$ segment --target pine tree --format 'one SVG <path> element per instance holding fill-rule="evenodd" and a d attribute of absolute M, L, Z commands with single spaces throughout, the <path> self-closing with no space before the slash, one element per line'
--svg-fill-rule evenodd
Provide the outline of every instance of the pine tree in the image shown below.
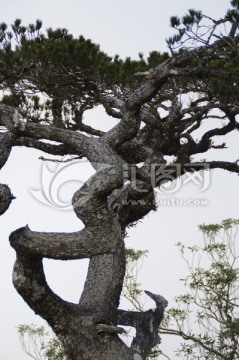
<path fill-rule="evenodd" d="M 17 255 L 13 278 L 16 289 L 32 309 L 47 321 L 63 345 L 67 357 L 72 360 L 81 359 L 127 360 L 146 359 L 152 348 L 159 343 L 158 330 L 167 303 L 164 297 L 147 292 L 157 305 L 155 310 L 133 312 L 118 309 L 125 271 L 125 258 L 124 239 L 128 227 L 156 209 L 154 189 L 187 173 L 217 168 L 239 173 L 238 161 L 194 161 L 194 156 L 212 149 L 222 149 L 226 147 L 226 143 L 214 142 L 218 138 L 238 129 L 238 44 L 239 0 L 232 0 L 230 9 L 222 19 L 214 20 L 195 10 L 191 10 L 181 19 L 173 17 L 170 22 L 177 32 L 168 42 L 170 54 L 151 52 L 146 59 L 141 53 L 136 61 L 129 58 L 122 60 L 117 54 L 113 59 L 101 51 L 99 46 L 82 36 L 75 38 L 65 29 L 49 29 L 44 33 L 40 19 L 25 27 L 19 18 L 8 28 L 5 23 L 0 24 L 0 89 L 6 93 L 0 104 L 0 124 L 2 130 L 0 140 L 0 165 L 4 165 L 13 146 L 24 146 L 40 150 L 48 154 L 60 156 L 68 155 L 79 158 L 87 158 L 94 168 L 96 173 L 72 196 L 72 205 L 76 215 L 85 225 L 83 230 L 73 233 L 52 233 L 36 232 L 26 227 L 15 230 L 10 236 L 10 242 Z M 64 301 L 51 290 L 47 283 L 42 263 L 43 258 L 62 260 L 89 258 L 90 262 L 84 289 L 78 305 Z M 84 112 L 101 105 L 108 115 L 118 121 L 107 133 L 84 123 Z M 136 328 L 136 335 L 130 347 L 125 345 L 117 335 L 123 331 L 119 325 L 128 325 Z M 7 192 L 7 196 L 1 198 L 4 213 L 12 199 L 11 192 Z M 210 119 L 211 129 L 203 131 L 202 124 Z M 203 133 L 198 140 L 194 132 L 200 128 Z M 220 25 L 225 25 L 225 34 L 221 33 Z M 226 124 L 218 126 L 218 120 L 224 120 Z M 168 162 L 169 154 L 172 160 Z"/>

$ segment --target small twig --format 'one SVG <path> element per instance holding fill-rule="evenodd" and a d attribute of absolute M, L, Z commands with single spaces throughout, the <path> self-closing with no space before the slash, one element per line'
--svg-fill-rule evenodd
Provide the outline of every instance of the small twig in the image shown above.
<path fill-rule="evenodd" d="M 82 159 L 82 157 L 80 156 L 72 158 L 71 158 L 64 160 L 54 159 L 44 158 L 43 156 L 39 156 L 41 157 L 37 158 L 43 161 L 48 161 L 58 163 L 65 163 L 73 161 L 78 159 Z"/>

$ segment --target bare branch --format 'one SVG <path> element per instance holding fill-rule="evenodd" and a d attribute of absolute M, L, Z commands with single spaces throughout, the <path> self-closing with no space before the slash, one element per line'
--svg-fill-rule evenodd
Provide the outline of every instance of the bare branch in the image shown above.
<path fill-rule="evenodd" d="M 137 351 L 142 357 L 145 360 L 153 347 L 160 343 L 160 338 L 158 334 L 158 328 L 161 322 L 163 317 L 164 311 L 167 305 L 167 301 L 160 295 L 156 295 L 148 291 L 144 292 L 149 296 L 155 301 L 156 305 L 156 309 L 143 312 L 130 311 L 118 310 L 118 323 L 122 325 L 135 327 L 136 331 L 136 335 L 133 340 L 131 347 Z"/>

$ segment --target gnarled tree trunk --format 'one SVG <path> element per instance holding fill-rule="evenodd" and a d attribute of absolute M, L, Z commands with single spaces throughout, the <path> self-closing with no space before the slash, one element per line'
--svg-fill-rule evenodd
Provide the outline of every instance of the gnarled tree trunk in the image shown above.
<path fill-rule="evenodd" d="M 67 356 L 69 360 L 108 359 L 127 360 L 146 359 L 151 349 L 159 342 L 158 329 L 166 303 L 164 299 L 154 299 L 156 303 L 156 309 L 144 313 L 128 312 L 118 309 L 119 301 L 123 283 L 125 268 L 125 254 L 124 245 L 125 227 L 133 221 L 137 220 L 154 208 L 154 198 L 153 189 L 145 182 L 139 180 L 139 185 L 143 191 L 135 191 L 131 184 L 124 186 L 125 167 L 127 163 L 108 145 L 109 139 L 105 141 L 87 138 L 82 135 L 52 127 L 46 132 L 46 127 L 38 124 L 23 123 L 19 119 L 12 125 L 13 110 L 8 107 L 4 108 L 8 115 L 5 124 L 9 129 L 22 134 L 29 133 L 57 140 L 61 138 L 68 146 L 75 146 L 75 151 L 85 152 L 95 168 L 96 172 L 73 196 L 72 204 L 76 214 L 83 222 L 85 226 L 83 230 L 73 233 L 45 233 L 32 231 L 27 227 L 21 228 L 13 232 L 10 237 L 10 241 L 17 254 L 17 260 L 14 268 L 13 281 L 17 290 L 33 310 L 47 321 L 62 342 Z M 82 295 L 78 304 L 73 304 L 63 300 L 51 291 L 46 281 L 42 262 L 43 258 L 63 260 L 90 258 L 87 277 Z M 123 330 L 119 325 L 131 325 L 136 328 L 137 334 L 130 348 L 118 337 Z M 124 200 L 128 198 L 144 200 L 141 206 L 127 205 Z M 116 136 L 113 131 L 112 137 Z"/>
<path fill-rule="evenodd" d="M 155 299 L 157 306 L 156 310 L 143 313 L 119 311 L 118 306 L 123 282 L 125 267 L 124 240 L 124 225 L 118 221 L 108 205 L 108 196 L 114 189 L 122 184 L 122 169 L 116 156 L 111 153 L 112 163 L 116 160 L 116 166 L 111 164 L 98 171 L 73 197 L 73 206 L 76 213 L 85 223 L 85 228 L 81 231 L 73 234 L 55 233 L 50 234 L 33 232 L 27 226 L 16 231 L 10 236 L 11 245 L 17 250 L 17 258 L 13 277 L 15 287 L 32 308 L 48 322 L 62 342 L 67 356 L 72 360 L 103 359 L 107 360 L 114 359 L 120 360 L 146 359 L 150 351 L 159 341 L 157 331 L 167 302 Z M 72 304 L 64 301 L 51 291 L 46 281 L 42 264 L 42 257 L 65 260 L 89 257 L 90 261 L 87 277 L 82 295 L 78 304 Z M 117 324 L 135 326 L 137 333 L 131 348 L 128 348 L 118 336 L 124 330 Z"/>

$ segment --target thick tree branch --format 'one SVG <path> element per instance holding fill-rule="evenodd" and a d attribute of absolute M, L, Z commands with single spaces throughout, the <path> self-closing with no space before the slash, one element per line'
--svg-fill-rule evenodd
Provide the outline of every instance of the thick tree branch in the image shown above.
<path fill-rule="evenodd" d="M 48 321 L 50 325 L 56 328 L 58 323 L 61 326 L 59 319 L 63 319 L 68 314 L 69 316 L 71 312 L 77 310 L 77 305 L 64 301 L 50 289 L 46 281 L 42 261 L 42 259 L 38 257 L 18 254 L 17 257 L 13 272 L 13 282 L 15 287 L 19 293 L 31 307 L 38 314 Z"/>
<path fill-rule="evenodd" d="M 163 63 L 159 65 L 153 73 L 149 80 L 130 95 L 125 103 L 125 105 L 122 109 L 122 119 L 118 125 L 117 125 L 104 136 L 104 140 L 108 142 L 112 147 L 118 146 L 123 143 L 130 140 L 135 137 L 139 129 L 141 120 L 139 114 L 141 106 L 145 103 L 153 98 L 158 92 L 166 82 L 169 77 L 176 73 L 170 66 L 171 60 L 168 60 Z"/>
<path fill-rule="evenodd" d="M 107 114 L 112 117 L 116 119 L 120 119 L 122 118 L 122 114 L 120 110 L 122 105 L 122 103 L 116 99 L 110 96 L 100 96 L 102 103 L 103 106 Z M 118 108 L 117 109 L 117 110 L 114 109 Z"/>
<path fill-rule="evenodd" d="M 235 118 L 232 114 L 228 114 L 229 123 L 221 128 L 215 128 L 206 132 L 202 137 L 199 143 L 193 146 L 190 152 L 190 155 L 201 152 L 205 152 L 206 151 L 210 148 L 211 144 L 211 138 L 214 136 L 220 136 L 225 135 L 235 129 L 235 125 L 236 123 Z"/>
<path fill-rule="evenodd" d="M 52 126 L 44 125 L 33 123 L 28 123 L 21 120 L 18 112 L 13 107 L 0 103 L 0 124 L 6 126 L 8 130 L 14 134 L 19 137 L 28 137 L 33 138 L 36 140 L 43 139 L 55 141 L 61 143 L 63 143 L 67 146 L 74 147 L 78 152 L 87 153 L 88 147 L 89 147 L 90 139 L 83 135 L 70 130 L 62 129 L 57 128 Z"/>
<path fill-rule="evenodd" d="M 235 162 L 219 161 L 215 161 L 207 162 L 208 165 L 210 169 L 221 169 L 229 171 L 234 173 L 238 173 L 239 175 L 239 167 L 238 160 Z"/>
<path fill-rule="evenodd" d="M 81 231 L 73 233 L 53 233 L 33 232 L 27 227 L 19 228 L 10 235 L 10 242 L 12 247 L 18 252 L 23 254 L 26 253 L 36 256 L 49 258 L 53 259 L 64 260 L 88 258 L 97 255 L 107 253 L 115 253 L 117 246 L 117 238 L 112 239 L 111 233 L 112 231 L 112 225 L 108 223 L 109 229 L 103 232 L 99 226 L 94 227 L 91 229 L 86 228 Z"/>
<path fill-rule="evenodd" d="M 69 149 L 69 145 L 68 147 L 63 144 L 55 145 L 30 138 L 26 137 L 18 137 L 14 142 L 13 146 L 23 146 L 36 149 L 52 155 L 57 155 L 61 156 L 68 155 L 74 155 L 74 151 L 72 147 L 72 153 Z"/>
<path fill-rule="evenodd" d="M 84 124 L 81 122 L 77 127 L 79 131 L 85 132 L 90 135 L 101 137 L 102 136 L 105 134 L 103 131 L 95 129 L 92 127 L 88 125 Z"/>
<path fill-rule="evenodd" d="M 187 52 L 169 59 L 162 63 L 157 67 L 147 72 L 146 80 L 144 84 L 142 85 L 129 96 L 122 111 L 122 119 L 119 124 L 106 134 L 104 138 L 111 146 L 115 147 L 128 141 L 135 137 L 139 129 L 141 119 L 139 118 L 139 112 L 142 105 L 151 100 L 157 95 L 170 78 L 185 77 L 198 77 L 205 78 L 210 76 L 211 78 L 218 77 L 220 70 L 215 71 L 206 66 L 199 61 L 199 56 L 201 52 L 201 49 L 192 52 Z M 210 59 L 214 58 L 209 45 L 209 49 L 204 50 L 204 61 Z M 192 62 L 191 66 L 186 66 L 191 58 Z M 195 121 L 201 115 L 195 116 Z M 205 109 L 200 109 L 203 114 Z M 221 76 L 223 76 L 224 72 L 221 72 Z"/>

